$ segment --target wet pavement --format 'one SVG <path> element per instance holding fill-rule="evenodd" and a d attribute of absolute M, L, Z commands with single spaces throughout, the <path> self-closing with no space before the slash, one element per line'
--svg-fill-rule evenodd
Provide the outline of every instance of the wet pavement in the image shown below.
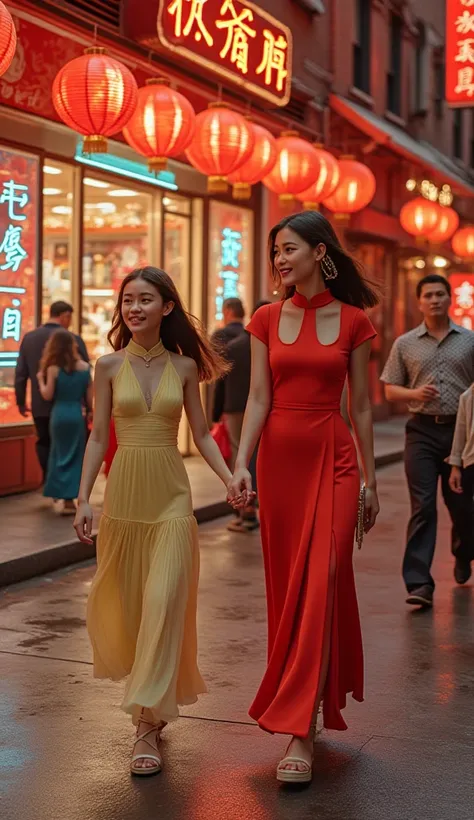
<path fill-rule="evenodd" d="M 366 655 L 366 702 L 349 702 L 345 714 L 350 729 L 345 733 L 323 732 L 316 744 L 314 784 L 296 792 L 277 786 L 273 771 L 287 741 L 261 732 L 246 714 L 262 673 L 265 659 L 265 602 L 259 535 L 228 534 L 223 520 L 200 526 L 202 561 L 199 622 L 201 668 L 211 691 L 164 732 L 163 753 L 166 767 L 160 776 L 133 781 L 127 773 L 133 733 L 128 718 L 119 709 L 123 685 L 92 680 L 90 650 L 85 629 L 85 603 L 94 569 L 90 563 L 0 591 L 0 817 L 4 820 L 234 820 L 457 820 L 472 820 L 474 801 L 474 587 L 457 588 L 453 581 L 447 516 L 442 510 L 434 573 L 438 584 L 433 612 L 412 612 L 404 603 L 404 589 L 399 575 L 407 510 L 407 496 L 400 464 L 381 470 L 379 480 L 382 509 L 379 524 L 355 558 Z"/>

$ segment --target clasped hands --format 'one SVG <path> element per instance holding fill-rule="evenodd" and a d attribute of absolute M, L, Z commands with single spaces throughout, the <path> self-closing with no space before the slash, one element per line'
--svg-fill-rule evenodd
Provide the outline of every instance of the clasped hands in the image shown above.
<path fill-rule="evenodd" d="M 235 509 L 241 509 L 250 505 L 254 499 L 256 495 L 252 488 L 252 481 L 250 473 L 246 468 L 238 468 L 234 473 L 227 487 L 227 502 Z"/>

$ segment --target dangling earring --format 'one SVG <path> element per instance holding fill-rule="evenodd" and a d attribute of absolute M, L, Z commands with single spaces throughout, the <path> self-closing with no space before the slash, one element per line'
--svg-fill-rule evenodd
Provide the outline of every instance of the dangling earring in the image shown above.
<path fill-rule="evenodd" d="M 320 263 L 324 278 L 327 280 L 335 280 L 338 276 L 338 271 L 332 258 L 326 253 L 324 257 L 322 258 Z"/>

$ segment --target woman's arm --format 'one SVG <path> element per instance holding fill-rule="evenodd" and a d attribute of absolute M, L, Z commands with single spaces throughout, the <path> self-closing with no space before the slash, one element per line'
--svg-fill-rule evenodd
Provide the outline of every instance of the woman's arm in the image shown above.
<path fill-rule="evenodd" d="M 234 507 L 241 507 L 249 504 L 255 494 L 252 489 L 251 475 L 248 470 L 248 465 L 261 434 L 271 406 L 272 390 L 268 348 L 266 344 L 254 336 L 251 336 L 251 379 L 250 390 L 245 413 L 239 449 L 233 477 L 229 487 L 228 500 Z"/>
<path fill-rule="evenodd" d="M 451 466 L 462 467 L 462 454 L 466 445 L 467 439 L 466 403 L 461 395 L 459 403 L 454 436 L 450 455 L 447 460 L 447 461 Z"/>
<path fill-rule="evenodd" d="M 352 350 L 349 367 L 349 381 L 348 406 L 350 419 L 356 437 L 363 470 L 366 489 L 366 509 L 368 520 L 366 530 L 370 529 L 374 523 L 379 510 L 376 485 L 372 412 L 369 394 L 369 372 L 368 368 L 371 344 L 368 340 Z"/>
<path fill-rule="evenodd" d="M 199 382 L 197 366 L 193 360 L 187 360 L 182 362 L 185 378 L 183 387 L 184 393 L 184 407 L 189 422 L 195 445 L 202 456 L 211 468 L 227 487 L 232 475 L 216 443 L 210 433 L 202 405 L 199 387 Z"/>
<path fill-rule="evenodd" d="M 272 389 L 268 347 L 256 337 L 251 336 L 251 379 L 249 395 L 245 413 L 239 449 L 236 462 L 236 470 L 247 468 L 262 431 L 271 406 Z"/>
<path fill-rule="evenodd" d="M 101 467 L 108 444 L 112 404 L 112 390 L 110 374 L 110 362 L 103 358 L 98 360 L 95 370 L 94 387 L 95 404 L 93 428 L 86 448 L 78 499 L 79 503 L 74 526 L 80 540 L 86 543 L 92 543 L 91 537 L 92 525 L 92 511 L 89 505 L 89 498 Z"/>
<path fill-rule="evenodd" d="M 39 388 L 42 398 L 46 401 L 51 401 L 54 396 L 56 382 L 59 370 L 57 366 L 51 365 L 47 368 L 46 379 L 41 371 L 37 374 Z"/>

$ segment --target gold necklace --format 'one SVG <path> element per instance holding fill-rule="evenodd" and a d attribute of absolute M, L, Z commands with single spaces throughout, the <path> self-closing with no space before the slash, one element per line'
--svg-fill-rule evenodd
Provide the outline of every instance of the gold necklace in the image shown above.
<path fill-rule="evenodd" d="M 166 350 L 161 340 L 148 351 L 140 345 L 135 342 L 132 338 L 127 345 L 126 350 L 133 355 L 144 359 L 145 367 L 149 368 L 152 359 L 160 356 L 164 354 Z"/>

